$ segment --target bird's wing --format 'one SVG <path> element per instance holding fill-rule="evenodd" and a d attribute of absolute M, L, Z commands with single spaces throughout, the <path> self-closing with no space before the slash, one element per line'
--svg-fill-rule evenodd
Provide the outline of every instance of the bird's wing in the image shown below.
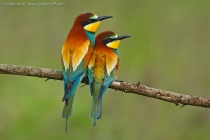
<path fill-rule="evenodd" d="M 118 70 L 119 64 L 119 59 L 117 55 L 106 55 L 106 64 L 105 75 L 102 88 L 101 91 L 101 96 L 100 94 L 101 98 L 109 86 L 117 77 Z"/>
<path fill-rule="evenodd" d="M 70 61 L 71 63 L 70 58 L 71 56 L 70 51 L 62 51 L 61 60 L 62 65 L 62 69 L 64 81 L 66 83 L 68 83 L 70 74 L 71 72 L 71 70 L 70 65 L 71 67 Z"/>
<path fill-rule="evenodd" d="M 110 76 L 112 70 L 113 70 L 117 63 L 118 59 L 118 55 L 115 53 L 111 53 L 113 54 L 106 54 L 106 67 L 107 75 Z"/>
<path fill-rule="evenodd" d="M 87 54 L 90 43 L 90 42 L 88 39 L 86 42 L 75 47 L 74 51 L 72 53 L 72 60 L 69 60 L 72 62 L 72 66 L 73 72 L 75 72 L 83 59 L 85 56 Z"/>
<path fill-rule="evenodd" d="M 96 54 L 92 54 L 92 56 L 88 66 L 88 76 L 89 84 L 91 92 L 91 96 L 93 93 L 93 82 L 94 68 L 96 56 Z"/>
<path fill-rule="evenodd" d="M 89 46 L 90 42 L 88 40 L 88 42 L 75 48 L 71 49 L 71 46 L 70 49 L 72 50 L 66 50 L 62 52 L 62 59 L 63 69 L 64 85 L 65 95 L 64 93 L 63 101 L 66 100 L 69 96 L 73 94 L 73 92 L 77 87 L 81 81 L 84 75 L 85 70 L 84 66 L 85 62 L 84 58 L 86 54 L 88 51 Z"/>

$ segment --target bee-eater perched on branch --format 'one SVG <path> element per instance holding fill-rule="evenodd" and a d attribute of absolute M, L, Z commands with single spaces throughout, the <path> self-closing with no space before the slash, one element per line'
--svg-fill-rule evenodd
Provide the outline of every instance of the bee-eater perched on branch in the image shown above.
<path fill-rule="evenodd" d="M 93 126 L 96 126 L 96 121 L 101 118 L 102 114 L 102 99 L 105 92 L 109 86 L 117 77 L 118 70 L 119 64 L 119 56 L 118 47 L 120 43 L 120 40 L 130 37 L 131 36 L 123 35 L 119 36 L 113 32 L 111 31 L 106 31 L 97 35 L 96 40 L 95 46 L 94 47 L 92 56 L 90 62 L 88 66 L 88 75 L 89 83 L 92 99 L 92 105 L 91 110 L 90 117 L 93 118 Z"/>
<path fill-rule="evenodd" d="M 61 52 L 61 57 L 63 74 L 64 88 L 64 95 L 62 101 L 65 101 L 64 108 L 63 107 L 62 117 L 67 119 L 66 120 L 66 133 L 68 128 L 68 122 L 70 116 L 71 118 L 73 107 L 73 103 L 75 95 L 76 89 L 79 84 L 85 75 L 86 71 L 86 69 L 90 60 L 92 53 L 93 47 L 95 43 L 94 35 L 100 24 L 100 21 L 104 20 L 108 18 L 112 18 L 112 16 L 98 16 L 92 13 L 84 13 L 78 16 L 77 16 L 64 44 L 63 45 Z"/>

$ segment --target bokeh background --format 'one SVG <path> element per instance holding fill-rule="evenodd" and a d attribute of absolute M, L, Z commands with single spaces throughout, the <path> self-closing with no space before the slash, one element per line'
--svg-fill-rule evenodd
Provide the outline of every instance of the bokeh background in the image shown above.
<path fill-rule="evenodd" d="M 31 66 L 57 69 L 61 70 L 60 57 L 61 48 L 71 27 L 75 17 L 80 13 L 88 11 L 101 15 L 113 15 L 114 18 L 102 22 L 97 33 L 106 30 L 112 30 L 119 34 L 128 34 L 133 37 L 122 41 L 119 49 L 121 62 L 118 77 L 119 80 L 135 83 L 139 81 L 144 85 L 176 92 L 181 93 L 206 97 L 210 97 L 210 7 L 210 1 L 206 0 L 202 1 L 194 0 L 178 0 L 174 1 L 161 0 L 157 1 L 153 0 L 115 0 L 98 1 L 94 0 L 69 1 L 31 0 L 26 1 L 35 3 L 44 2 L 51 2 L 64 3 L 66 6 L 14 6 L 2 5 L 8 2 L 25 2 L 15 0 L 9 1 L 1 0 L 0 5 L 0 63 Z M 78 88 L 75 103 L 73 116 L 70 120 L 69 127 L 69 132 L 65 135 L 65 121 L 61 116 L 63 105 L 61 101 L 63 95 L 62 82 L 51 80 L 45 83 L 45 79 L 30 77 L 7 75 L 0 75 L 0 140 L 20 140 L 70 139 L 79 140 L 84 139 L 99 140 L 115 139 L 126 140 L 130 139 L 135 140 L 162 140 L 166 139 L 175 140 L 210 140 L 210 135 L 209 131 L 210 125 L 210 110 L 204 108 L 187 106 L 181 109 L 173 104 L 151 98 L 130 94 L 122 94 L 120 91 L 108 90 L 104 97 L 103 108 L 103 117 L 97 123 L 97 127 L 92 127 L 92 121 L 89 117 L 89 113 L 91 105 L 91 99 L 88 86 L 82 88 Z"/>

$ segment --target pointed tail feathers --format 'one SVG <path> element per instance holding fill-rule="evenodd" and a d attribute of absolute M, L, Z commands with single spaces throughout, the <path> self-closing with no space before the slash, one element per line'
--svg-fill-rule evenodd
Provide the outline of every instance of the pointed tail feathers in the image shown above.
<path fill-rule="evenodd" d="M 96 126 L 96 123 L 97 119 L 100 119 L 102 114 L 102 98 L 100 98 L 97 96 L 94 97 L 93 95 L 92 104 L 91 110 L 90 117 L 93 118 L 93 126 Z"/>
<path fill-rule="evenodd" d="M 73 108 L 73 104 L 75 95 L 74 93 L 73 95 L 69 96 L 65 101 L 64 107 L 62 113 L 62 117 L 65 118 L 66 118 L 66 134 L 68 130 L 68 125 L 69 119 L 72 115 Z"/>

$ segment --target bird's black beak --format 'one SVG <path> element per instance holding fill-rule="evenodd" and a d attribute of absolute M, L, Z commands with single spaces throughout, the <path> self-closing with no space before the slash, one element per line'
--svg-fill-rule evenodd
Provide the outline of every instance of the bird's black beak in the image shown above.
<path fill-rule="evenodd" d="M 132 36 L 126 35 L 120 35 L 122 36 L 118 36 L 118 40 L 120 40 L 131 37 Z"/>
<path fill-rule="evenodd" d="M 99 16 L 97 20 L 100 21 L 110 18 L 113 18 L 113 16 Z"/>

